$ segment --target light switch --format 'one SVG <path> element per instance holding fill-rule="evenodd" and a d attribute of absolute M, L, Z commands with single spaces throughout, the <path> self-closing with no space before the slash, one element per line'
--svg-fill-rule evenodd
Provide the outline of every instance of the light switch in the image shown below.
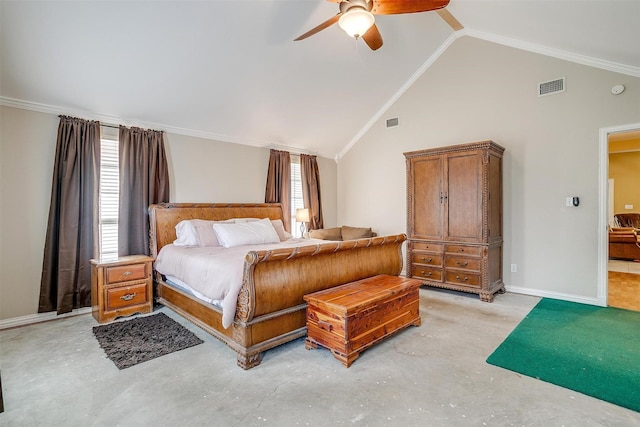
<path fill-rule="evenodd" d="M 627 209 L 632 210 L 634 207 L 634 205 L 633 205 L 627 204 L 629 205 L 625 205 L 625 209 Z"/>

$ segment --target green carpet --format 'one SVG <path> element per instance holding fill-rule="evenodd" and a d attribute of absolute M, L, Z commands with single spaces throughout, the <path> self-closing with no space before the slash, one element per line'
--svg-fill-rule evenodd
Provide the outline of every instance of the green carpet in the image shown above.
<path fill-rule="evenodd" d="M 543 298 L 489 357 L 487 363 L 507 369 L 548 382 L 640 412 L 640 313 L 616 308 L 595 306 Z"/>

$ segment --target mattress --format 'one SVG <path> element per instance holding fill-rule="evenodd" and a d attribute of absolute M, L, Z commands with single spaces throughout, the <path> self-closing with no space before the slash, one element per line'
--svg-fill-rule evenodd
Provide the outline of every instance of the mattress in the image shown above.
<path fill-rule="evenodd" d="M 232 323 L 235 316 L 238 295 L 243 282 L 244 264 L 246 255 L 250 251 L 270 250 L 279 248 L 298 247 L 316 244 L 324 242 L 317 239 L 305 239 L 295 238 L 278 243 L 239 246 L 226 248 L 220 246 L 204 247 L 167 245 L 162 248 L 156 259 L 154 269 L 166 277 L 171 277 L 171 281 L 179 286 L 188 289 L 191 293 L 207 302 L 222 306 L 222 323 L 224 328 L 228 328 Z"/>

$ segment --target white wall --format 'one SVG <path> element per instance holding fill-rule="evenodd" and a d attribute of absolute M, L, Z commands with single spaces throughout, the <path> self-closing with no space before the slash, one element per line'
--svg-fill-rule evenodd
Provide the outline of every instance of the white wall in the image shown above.
<path fill-rule="evenodd" d="M 44 243 L 50 200 L 57 131 L 59 121 L 56 115 L 30 111 L 8 107 L 0 107 L 0 320 L 36 315 L 37 311 Z M 170 168 L 171 193 L 170 202 L 264 202 L 269 149 L 202 139 L 183 135 L 167 134 L 166 139 Z M 318 158 L 321 180 L 323 211 L 326 225 L 335 226 L 337 211 L 336 191 L 337 165 L 333 159 Z"/>
<path fill-rule="evenodd" d="M 58 119 L 55 115 L 31 112 L 0 106 L 0 319 L 8 318 L 36 313 L 38 308 L 40 282 L 42 267 L 44 242 L 50 202 L 52 177 L 57 133 Z"/>
<path fill-rule="evenodd" d="M 640 79 L 516 49 L 469 37 L 462 37 L 453 43 L 447 50 L 390 108 L 359 142 L 340 159 L 338 166 L 338 223 L 370 224 L 382 234 L 406 231 L 406 185 L 404 152 L 427 148 L 491 139 L 506 148 L 504 160 L 504 280 L 509 290 L 595 303 L 597 295 L 598 156 L 599 128 L 638 122 L 640 118 Z M 566 92 L 537 98 L 537 83 L 566 76 Z M 581 204 L 576 208 L 565 207 L 565 196 L 580 196 Z M 398 116 L 400 127 L 385 129 L 385 119 Z M 609 90 L 616 84 L 624 84 L 627 88 L 621 95 L 613 96 Z M 510 273 L 511 263 L 518 264 L 518 273 Z"/>
<path fill-rule="evenodd" d="M 170 134 L 166 137 L 168 142 L 167 151 L 171 167 L 171 201 L 176 202 L 264 202 L 266 179 L 270 150 L 174 134 Z M 336 223 L 337 210 L 336 199 L 337 165 L 333 159 L 317 157 L 320 173 L 324 221 L 332 226 Z"/>

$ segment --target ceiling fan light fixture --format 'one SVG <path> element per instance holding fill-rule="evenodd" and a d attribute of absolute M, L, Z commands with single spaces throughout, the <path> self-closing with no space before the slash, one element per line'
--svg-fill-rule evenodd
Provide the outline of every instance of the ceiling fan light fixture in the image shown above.
<path fill-rule="evenodd" d="M 367 30 L 374 24 L 375 20 L 373 14 L 361 7 L 353 7 L 340 16 L 338 23 L 341 29 L 343 29 L 348 35 L 357 39 L 366 33 Z"/>

